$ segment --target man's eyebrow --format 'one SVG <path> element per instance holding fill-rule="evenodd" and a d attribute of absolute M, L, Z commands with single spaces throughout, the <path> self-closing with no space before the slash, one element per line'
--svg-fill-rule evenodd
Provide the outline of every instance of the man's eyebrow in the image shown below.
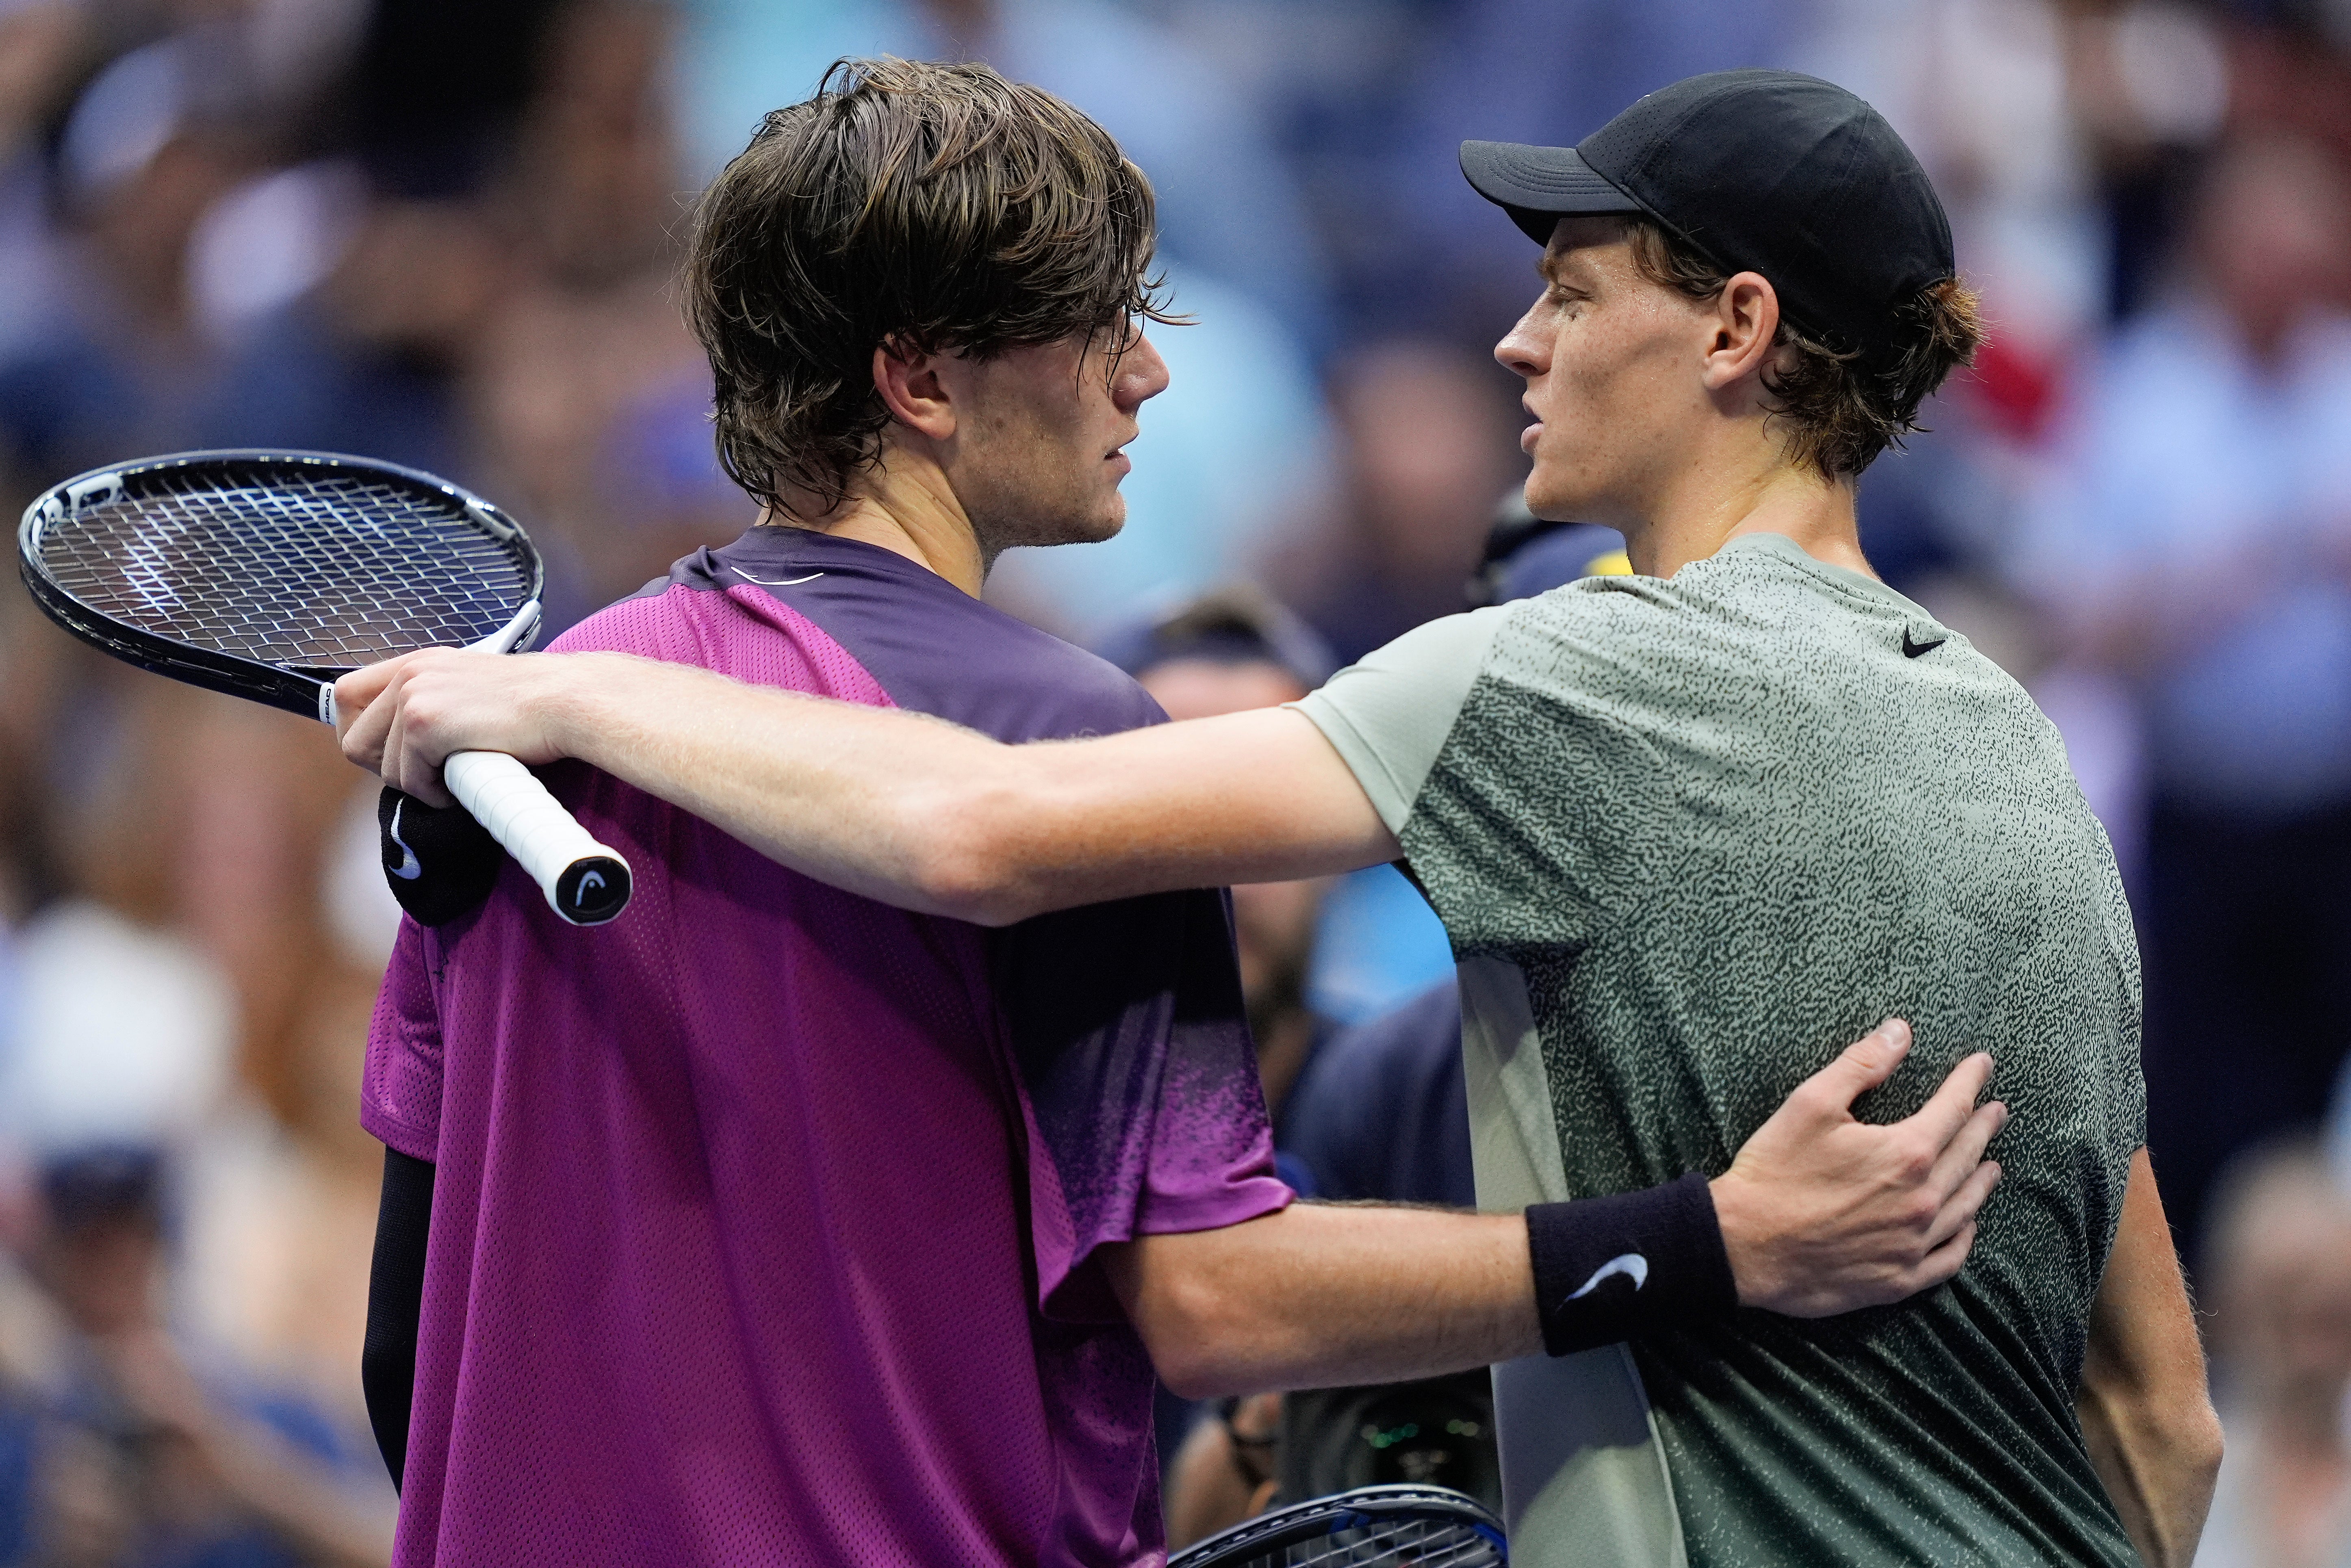
<path fill-rule="evenodd" d="M 1554 287 L 1573 289 L 1579 287 L 1568 279 L 1565 275 L 1573 264 L 1573 256 L 1568 253 L 1547 249 L 1536 264 L 1536 270 L 1540 278 L 1548 285 Z"/>

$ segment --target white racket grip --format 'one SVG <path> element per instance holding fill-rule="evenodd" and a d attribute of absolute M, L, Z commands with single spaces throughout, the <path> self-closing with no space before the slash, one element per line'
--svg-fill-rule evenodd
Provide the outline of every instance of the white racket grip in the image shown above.
<path fill-rule="evenodd" d="M 597 841 L 518 760 L 504 753 L 475 750 L 452 753 L 443 764 L 444 781 L 451 795 L 495 838 L 541 888 L 557 915 L 573 925 L 601 925 L 617 916 L 626 906 L 632 884 L 629 866 L 620 854 Z"/>

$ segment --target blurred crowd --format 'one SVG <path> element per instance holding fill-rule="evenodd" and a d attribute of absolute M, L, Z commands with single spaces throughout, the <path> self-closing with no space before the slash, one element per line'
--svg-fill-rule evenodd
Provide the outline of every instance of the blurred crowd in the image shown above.
<path fill-rule="evenodd" d="M 1863 543 L 1882 572 L 2015 674 L 2053 718 L 2125 864 L 2147 963 L 2149 1142 L 2208 1318 L 2232 1443 L 2208 1563 L 2351 1563 L 2351 1111 L 2338 1084 L 2351 1035 L 2351 4 L 2334 0 L 0 0 L 0 513 L 85 467 L 154 451 L 240 444 L 354 451 L 440 472 L 494 497 L 542 546 L 557 630 L 752 520 L 709 452 L 707 368 L 678 319 L 669 277 L 691 195 L 771 108 L 804 96 L 836 55 L 976 56 L 1095 115 L 1155 181 L 1165 270 L 1192 324 L 1156 331 L 1174 385 L 1145 412 L 1119 540 L 1007 557 L 989 591 L 1007 609 L 1116 658 L 1179 715 L 1281 702 L 1409 626 L 1458 609 L 1519 472 L 1514 382 L 1489 350 L 1533 290 L 1530 248 L 1457 174 L 1462 137 L 1570 143 L 1646 90 L 1700 69 L 1775 64 L 1832 77 L 1883 109 L 1935 176 L 1995 330 L 1991 348 L 1862 485 Z M 354 1119 L 364 1028 L 396 915 L 375 863 L 371 794 L 317 726 L 134 674 L 78 648 L 12 591 L 0 593 L 0 1564 L 368 1563 L 387 1555 L 392 1493 L 366 1438 L 356 1374 L 380 1153 Z M 1253 1018 L 1292 1180 L 1327 1195 L 1460 1201 L 1445 941 L 1405 881 L 1386 870 L 1236 898 Z M 1425 1424 L 1358 1390 L 1225 1411 L 1192 1431 L 1197 1528 L 1286 1489 L 1371 1477 L 1489 1482 L 1475 1389 L 1436 1388 Z M 1608 569 L 1608 540 L 1573 537 L 1539 580 Z M 1175 1408 L 1164 1439 L 1172 1458 L 1198 1413 Z"/>

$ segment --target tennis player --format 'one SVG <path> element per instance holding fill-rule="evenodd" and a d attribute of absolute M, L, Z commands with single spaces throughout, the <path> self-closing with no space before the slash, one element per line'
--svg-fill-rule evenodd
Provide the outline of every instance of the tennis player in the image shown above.
<path fill-rule="evenodd" d="M 815 99 L 772 115 L 698 212 L 684 292 L 717 374 L 719 436 L 730 471 L 781 522 L 695 558 L 510 672 L 601 673 L 646 781 L 726 797 L 790 870 L 610 769 L 559 766 L 548 779 L 581 821 L 638 868 L 627 917 L 594 932 L 564 927 L 510 866 L 481 904 L 434 895 L 451 821 L 391 801 L 391 856 L 422 920 L 404 925 L 371 1039 L 364 1118 L 390 1148 L 369 1370 L 381 1434 L 403 1482 L 400 1563 L 1125 1563 L 1151 1560 L 1161 1539 L 1149 1429 L 1152 1366 L 1183 1393 L 1374 1382 L 1611 1343 L 1642 1325 L 1715 1346 L 1735 1383 L 1750 1327 L 1897 1300 L 1959 1270 L 1998 1168 L 1979 1159 L 2004 1109 L 1975 1106 L 1987 1059 L 1942 1048 L 1949 1080 L 1900 1124 L 1867 1126 L 1847 1109 L 1903 1061 L 1908 1033 L 1893 1025 L 1841 1054 L 1812 1047 L 1849 998 L 1787 1007 L 1788 1031 L 1727 1009 L 1724 1040 L 1677 1003 L 1670 944 L 1656 951 L 1658 1061 L 1720 1105 L 1625 1181 L 1565 1179 L 1541 1051 L 1489 1034 L 1482 1095 L 1510 1088 L 1517 1121 L 1489 1115 L 1495 1215 L 1296 1204 L 1274 1177 L 1222 899 L 1213 867 L 1363 864 L 1399 852 L 1344 761 L 1299 716 L 1170 730 L 1165 778 L 1134 773 L 1123 747 L 1005 746 L 1150 726 L 1157 710 L 1110 666 L 989 610 L 976 595 L 998 550 L 1110 535 L 1140 407 L 1166 380 L 1138 319 L 1151 315 L 1149 187 L 1090 120 L 981 67 L 872 62 L 838 72 Z M 1571 1359 L 1537 1463 L 1603 1468 L 1586 1542 L 1671 1536 L 1671 1502 L 1623 1352 Z M 352 677 L 348 746 L 438 799 L 431 749 L 450 727 L 429 661 Z M 1806 963 L 1793 985 L 1908 995 L 1917 958 L 1871 950 L 1884 975 Z M 1001 764 L 1069 759 L 1077 810 L 1057 821 Z M 883 720 L 870 755 L 801 729 L 838 708 Z M 1698 1076 L 1730 1051 L 1785 1107 Z M 1739 931 L 1671 905 L 1689 931 L 1744 965 Z M 975 798 L 1016 829 L 965 861 Z M 1459 874 L 1417 841 L 1449 915 Z M 646 670 L 685 683 L 641 708 Z M 1953 958 L 1967 975 L 2001 955 L 1981 942 Z M 1835 1331 L 1870 1354 L 1872 1320 Z M 1540 832 L 1552 802 L 1510 809 Z M 1474 972 L 1489 1004 L 1505 969 Z M 825 821 L 794 821 L 812 788 Z"/>

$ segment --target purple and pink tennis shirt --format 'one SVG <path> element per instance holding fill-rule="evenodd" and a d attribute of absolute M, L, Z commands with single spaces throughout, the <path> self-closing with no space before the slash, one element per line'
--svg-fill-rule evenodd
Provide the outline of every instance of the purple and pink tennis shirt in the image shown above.
<path fill-rule="evenodd" d="M 629 914 L 599 930 L 566 927 L 511 863 L 484 909 L 431 931 L 404 921 L 369 1041 L 362 1121 L 386 1145 L 437 1166 L 397 1559 L 399 1564 L 1102 1565 L 1155 1562 L 1162 1547 L 1148 1356 L 1103 1280 L 1096 1249 L 1140 1235 L 1218 1228 L 1282 1207 L 1221 896 L 1212 891 L 1141 898 L 1036 919 L 1000 932 L 888 908 L 792 874 L 697 819 L 576 763 L 544 774 L 590 831 L 627 855 L 638 877 Z M 705 666 L 748 682 L 936 714 L 1011 742 L 1124 730 L 1164 716 L 1135 684 L 1099 660 L 980 603 L 909 559 L 854 541 L 763 527 L 580 625 L 556 649 L 613 649 Z"/>

